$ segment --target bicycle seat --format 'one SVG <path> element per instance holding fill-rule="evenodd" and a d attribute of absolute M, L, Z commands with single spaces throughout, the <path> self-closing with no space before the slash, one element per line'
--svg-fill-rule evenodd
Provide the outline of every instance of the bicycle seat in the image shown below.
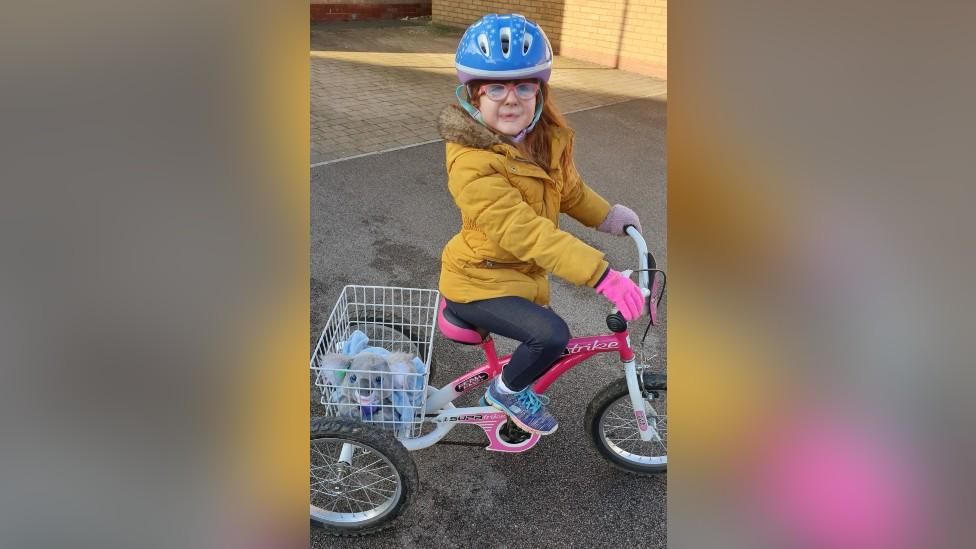
<path fill-rule="evenodd" d="M 439 305 L 438 321 L 438 325 L 442 334 L 449 339 L 458 343 L 469 345 L 474 345 L 481 344 L 489 335 L 488 331 L 477 327 L 457 317 L 453 312 L 446 308 L 446 301 L 442 298 Z"/>

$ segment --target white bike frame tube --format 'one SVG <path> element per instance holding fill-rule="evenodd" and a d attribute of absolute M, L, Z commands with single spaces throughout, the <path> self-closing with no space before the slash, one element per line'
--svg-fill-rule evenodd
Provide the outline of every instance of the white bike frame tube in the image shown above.
<path fill-rule="evenodd" d="M 348 443 L 344 443 L 340 452 L 339 461 L 340 463 L 344 463 L 348 465 L 351 465 L 354 450 L 354 446 Z"/>
<path fill-rule="evenodd" d="M 428 385 L 425 413 L 439 412 L 438 419 L 457 410 L 451 401 L 457 396 L 452 386 L 447 386 L 437 389 Z M 458 422 L 435 422 L 436 426 L 434 430 L 421 437 L 399 440 L 408 451 L 415 451 L 432 446 L 444 438 L 458 424 Z"/>
<path fill-rule="evenodd" d="M 432 446 L 444 438 L 455 426 L 460 424 L 457 422 L 442 422 L 435 422 L 436 427 L 433 431 L 421 437 L 408 439 L 400 441 L 407 450 L 412 452 Z M 452 404 L 448 404 L 438 417 L 437 419 L 450 414 L 458 410 Z"/>
<path fill-rule="evenodd" d="M 625 375 L 632 404 L 635 416 L 638 423 L 640 439 L 646 442 L 655 439 L 657 434 L 655 429 L 650 426 L 647 421 L 644 400 L 642 395 L 635 364 L 633 360 L 624 363 Z"/>
<path fill-rule="evenodd" d="M 426 413 L 434 413 L 439 411 L 463 393 L 455 391 L 452 386 L 447 385 L 438 389 L 429 388 L 426 405 Z"/>

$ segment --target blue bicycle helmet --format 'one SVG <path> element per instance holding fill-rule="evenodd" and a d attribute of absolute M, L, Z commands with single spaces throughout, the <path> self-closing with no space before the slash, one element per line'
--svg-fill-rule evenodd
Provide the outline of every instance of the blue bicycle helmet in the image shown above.
<path fill-rule="evenodd" d="M 466 99 L 466 84 L 473 80 L 511 80 L 535 78 L 547 83 L 550 77 L 553 57 L 550 43 L 541 27 L 519 14 L 500 15 L 488 13 L 469 27 L 458 44 L 455 61 L 458 78 L 463 83 L 456 87 L 456 96 L 459 103 L 476 121 L 485 124 L 480 111 Z M 532 131 L 542 115 L 544 99 L 540 90 L 533 118 L 529 126 L 511 139 L 517 142 L 522 141 L 528 133 Z"/>
<path fill-rule="evenodd" d="M 498 80 L 507 80 L 533 78 L 548 82 L 551 72 L 553 55 L 550 43 L 541 27 L 519 14 L 487 14 L 469 27 L 461 38 L 457 49 L 455 61 L 458 78 L 463 84 L 475 79 Z"/>

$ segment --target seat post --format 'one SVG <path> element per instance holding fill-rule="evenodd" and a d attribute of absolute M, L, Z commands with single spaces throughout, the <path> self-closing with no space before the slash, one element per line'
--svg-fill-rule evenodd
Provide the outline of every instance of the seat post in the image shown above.
<path fill-rule="evenodd" d="M 502 371 L 499 363 L 493 339 L 490 335 L 480 344 L 485 354 L 488 363 L 493 373 Z"/>

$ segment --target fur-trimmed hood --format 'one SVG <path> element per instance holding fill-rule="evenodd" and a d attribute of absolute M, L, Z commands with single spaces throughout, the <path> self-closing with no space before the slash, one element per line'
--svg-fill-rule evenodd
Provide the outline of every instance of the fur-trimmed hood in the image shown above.
<path fill-rule="evenodd" d="M 474 119 L 464 110 L 456 104 L 450 104 L 443 109 L 437 119 L 437 128 L 440 135 L 445 141 L 467 147 L 492 151 L 513 158 L 519 157 L 516 147 L 509 139 L 494 132 Z M 554 166 L 566 147 L 573 139 L 573 130 L 567 127 L 557 127 L 551 129 L 552 146 L 551 151 Z M 539 131 L 538 126 L 535 131 Z"/>
<path fill-rule="evenodd" d="M 500 137 L 485 126 L 474 119 L 459 106 L 451 104 L 444 108 L 438 117 L 437 124 L 438 132 L 445 141 L 454 142 L 469 147 L 489 150 L 496 144 L 506 144 Z"/>

